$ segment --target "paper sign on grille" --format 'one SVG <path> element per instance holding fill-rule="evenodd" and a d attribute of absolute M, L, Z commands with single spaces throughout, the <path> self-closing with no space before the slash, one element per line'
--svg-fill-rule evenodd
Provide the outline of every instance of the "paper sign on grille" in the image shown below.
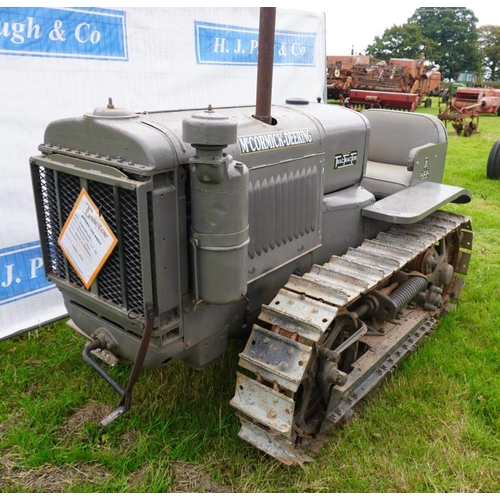
<path fill-rule="evenodd" d="M 61 232 L 58 242 L 66 257 L 88 290 L 117 243 L 117 239 L 86 191 L 83 188 Z"/>

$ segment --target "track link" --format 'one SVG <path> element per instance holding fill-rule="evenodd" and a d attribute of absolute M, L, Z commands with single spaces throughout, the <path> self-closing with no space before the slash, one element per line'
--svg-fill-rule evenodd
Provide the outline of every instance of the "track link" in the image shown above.
<path fill-rule="evenodd" d="M 322 266 L 314 265 L 310 272 L 300 277 L 293 274 L 269 305 L 264 305 L 239 360 L 239 364 L 247 374 L 237 373 L 235 397 L 230 402 L 241 421 L 240 437 L 261 450 L 288 465 L 301 464 L 311 460 L 307 453 L 316 452 L 330 430 L 349 419 L 355 406 L 378 386 L 436 325 L 440 315 L 447 311 L 459 297 L 464 281 L 458 274 L 467 274 L 472 244 L 471 222 L 468 217 L 448 212 L 438 211 L 419 222 L 411 225 L 395 225 L 356 248 L 351 248 L 342 256 L 334 256 Z M 370 308 L 370 297 L 380 297 L 384 301 L 384 292 L 378 290 L 391 282 L 400 271 L 410 269 L 409 274 L 425 275 L 429 281 L 427 294 L 438 294 L 432 305 L 427 298 L 419 305 L 414 302 L 415 291 L 394 317 L 380 319 L 380 314 L 367 314 Z M 453 273 L 443 280 L 442 274 Z"/>

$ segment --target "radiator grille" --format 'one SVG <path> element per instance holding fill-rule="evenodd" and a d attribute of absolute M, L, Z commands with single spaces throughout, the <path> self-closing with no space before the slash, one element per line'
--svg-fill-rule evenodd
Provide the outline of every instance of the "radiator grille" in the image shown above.
<path fill-rule="evenodd" d="M 109 257 L 97 277 L 93 292 L 97 289 L 100 298 L 111 302 L 127 311 L 142 315 L 143 309 L 143 292 L 139 230 L 138 202 L 134 191 L 99 182 L 89 180 L 85 182 L 87 192 L 118 239 L 118 244 Z M 40 236 L 44 241 L 47 252 L 46 273 L 66 281 L 86 291 L 82 282 L 65 257 L 57 242 L 61 231 L 82 189 L 82 182 L 79 177 L 47 168 L 43 166 L 37 166 L 36 173 L 38 180 L 41 209 L 41 225 Z"/>

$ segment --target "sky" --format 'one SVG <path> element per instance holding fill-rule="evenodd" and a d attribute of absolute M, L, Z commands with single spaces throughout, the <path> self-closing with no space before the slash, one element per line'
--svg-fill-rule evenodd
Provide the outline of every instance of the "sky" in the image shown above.
<path fill-rule="evenodd" d="M 488 25 L 500 25 L 500 2 L 496 0 L 442 0 L 438 2 L 406 0 L 392 1 L 375 0 L 364 2 L 346 1 L 342 2 L 309 0 L 300 4 L 300 9 L 315 12 L 324 12 L 326 19 L 326 45 L 327 55 L 349 55 L 354 45 L 354 54 L 363 53 L 367 46 L 373 43 L 376 36 L 382 36 L 385 30 L 395 25 L 403 25 L 419 7 L 465 7 L 473 11 L 478 20 L 477 26 Z M 277 4 L 277 7 L 296 8 L 289 3 Z M 349 10 L 349 5 L 353 6 Z"/>

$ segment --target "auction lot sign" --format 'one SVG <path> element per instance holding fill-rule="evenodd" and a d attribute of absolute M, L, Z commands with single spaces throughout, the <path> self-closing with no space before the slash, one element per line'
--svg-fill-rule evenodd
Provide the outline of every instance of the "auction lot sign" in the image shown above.
<path fill-rule="evenodd" d="M 215 107 L 251 105 L 255 103 L 258 44 L 259 8 L 124 8 L 0 7 L 0 71 L 2 76 L 0 140 L 0 339 L 16 335 L 65 316 L 66 312 L 61 294 L 45 277 L 37 226 L 28 158 L 39 154 L 38 145 L 44 142 L 44 129 L 53 120 L 83 115 L 107 104 L 110 97 L 116 106 L 135 111 L 206 108 L 210 104 Z M 284 104 L 287 97 L 299 96 L 312 101 L 325 96 L 325 21 L 324 14 L 278 8 L 276 13 L 275 68 L 273 79 L 273 103 Z M 96 256 L 95 262 L 86 262 L 72 248 L 76 231 L 80 230 L 78 206 L 68 227 L 62 247 L 91 284 L 107 254 Z"/>

